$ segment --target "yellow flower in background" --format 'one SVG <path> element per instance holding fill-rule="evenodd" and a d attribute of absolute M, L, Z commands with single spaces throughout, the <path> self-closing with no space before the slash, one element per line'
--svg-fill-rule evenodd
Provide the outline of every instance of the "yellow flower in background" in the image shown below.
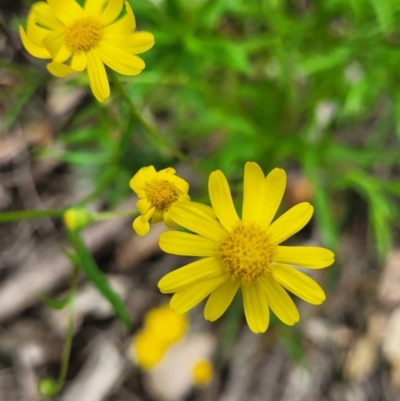
<path fill-rule="evenodd" d="M 334 254 L 330 250 L 318 247 L 284 246 L 280 244 L 302 229 L 312 217 L 313 207 L 306 202 L 297 205 L 272 222 L 281 202 L 286 186 L 286 175 L 284 170 L 276 168 L 266 178 L 257 163 L 249 162 L 245 164 L 242 216 L 241 220 L 234 207 L 228 182 L 220 170 L 211 173 L 209 180 L 209 196 L 216 216 L 194 203 L 177 203 L 171 206 L 168 214 L 177 224 L 196 233 L 166 232 L 160 236 L 160 248 L 166 252 L 177 255 L 205 257 L 163 276 L 158 285 L 162 293 L 174 293 L 170 303 L 171 308 L 177 313 L 185 313 L 208 296 L 204 312 L 205 319 L 215 321 L 224 313 L 232 301 L 237 291 L 241 288 L 246 319 L 251 330 L 256 333 L 266 332 L 269 324 L 269 307 L 284 324 L 292 325 L 299 321 L 299 314 L 296 306 L 286 289 L 311 304 L 321 304 L 325 299 L 325 294 L 321 287 L 308 276 L 290 265 L 298 265 L 306 268 L 317 269 L 329 266 L 334 262 Z"/>
<path fill-rule="evenodd" d="M 176 171 L 172 168 L 167 168 L 157 172 L 153 166 L 149 166 L 142 168 L 134 175 L 129 184 L 131 188 L 137 195 L 139 199 L 136 204 L 138 210 L 141 215 L 133 221 L 133 227 L 138 235 L 143 236 L 148 233 L 150 228 L 149 221 L 151 218 L 151 223 L 155 224 L 163 221 L 169 228 L 177 227 L 177 225 L 170 216 L 169 212 L 170 206 L 176 202 L 189 202 L 190 198 L 188 194 L 189 184 L 181 178 L 175 175 Z"/>
<path fill-rule="evenodd" d="M 189 326 L 188 320 L 185 314 L 176 315 L 167 305 L 163 305 L 149 310 L 145 316 L 143 329 L 134 337 L 131 346 L 131 355 L 136 362 L 142 369 L 147 370 L 157 365 L 163 358 L 165 354 L 171 346 L 183 338 L 185 335 Z"/>
<path fill-rule="evenodd" d="M 199 361 L 193 366 L 192 373 L 193 384 L 197 387 L 206 387 L 210 382 L 213 376 L 214 371 L 213 364 L 208 360 L 204 359 Z"/>
<path fill-rule="evenodd" d="M 164 305 L 157 308 L 153 308 L 146 314 L 144 322 L 146 330 L 153 332 L 156 337 L 160 338 L 161 341 L 168 344 L 172 344 L 180 340 L 185 334 L 188 328 L 188 320 L 185 314 L 179 315 L 173 312 L 168 305 Z"/>
<path fill-rule="evenodd" d="M 20 34 L 22 42 L 28 52 L 34 57 L 53 60 L 47 65 L 48 70 L 57 77 L 64 77 L 77 72 L 87 70 L 90 85 L 94 95 L 101 103 L 110 96 L 110 90 L 105 65 L 121 74 L 130 76 L 137 75 L 146 67 L 144 61 L 136 55 L 148 50 L 154 45 L 154 36 L 148 32 L 134 32 L 136 25 L 134 16 L 129 3 L 122 0 L 86 0 L 83 8 L 74 0 L 47 0 L 34 3 L 28 16 L 26 32 L 20 25 Z"/>
<path fill-rule="evenodd" d="M 142 369 L 146 370 L 150 369 L 155 366 L 161 361 L 165 354 L 169 346 L 169 344 L 159 341 L 159 339 L 153 332 L 145 330 L 141 330 L 134 338 L 131 344 L 131 354 L 133 355 L 136 362 Z"/>

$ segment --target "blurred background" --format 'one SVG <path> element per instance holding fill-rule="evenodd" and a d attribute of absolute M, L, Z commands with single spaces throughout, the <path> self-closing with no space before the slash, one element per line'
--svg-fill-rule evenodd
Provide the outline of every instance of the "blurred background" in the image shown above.
<path fill-rule="evenodd" d="M 75 328 L 70 363 L 63 392 L 52 399 L 80 401 L 205 400 L 232 401 L 400 401 L 400 258 L 399 241 L 400 149 L 400 1 L 390 0 L 130 0 L 139 29 L 155 33 L 155 47 L 143 55 L 147 68 L 137 77 L 120 77 L 134 104 L 170 143 L 187 155 L 197 169 L 175 158 L 169 147 L 149 137 L 112 86 L 110 99 L 101 104 L 92 97 L 85 73 L 60 80 L 49 75 L 45 61 L 30 57 L 20 44 L 18 25 L 24 25 L 32 0 L 0 0 L 0 246 L 0 401 L 40 401 L 36 383 L 43 377 L 58 378 L 69 311 L 49 308 L 42 300 L 43 293 L 60 300 L 68 292 L 72 263 L 65 253 L 69 242 L 58 211 L 83 201 L 92 211 L 135 210 L 135 198 L 127 183 L 140 167 L 154 165 L 157 169 L 173 166 L 190 184 L 190 196 L 208 204 L 207 177 L 216 168 L 227 174 L 237 205 L 241 203 L 243 169 L 245 161 L 257 161 L 266 173 L 276 166 L 287 169 L 288 186 L 280 213 L 297 203 L 308 200 L 316 207 L 313 219 L 293 240 L 294 244 L 321 245 L 336 251 L 337 261 L 332 267 L 311 273 L 327 292 L 327 301 L 319 307 L 297 302 L 302 320 L 291 328 L 274 318 L 266 334 L 253 335 L 245 324 L 238 300 L 218 322 L 212 324 L 203 320 L 203 304 L 188 315 L 184 333 L 151 368 L 140 366 L 138 338 L 149 312 L 170 300 L 158 292 L 157 282 L 165 273 L 188 262 L 189 258 L 164 255 L 158 248 L 158 235 L 165 229 L 162 224 L 153 226 L 149 235 L 140 239 L 133 233 L 130 216 L 97 222 L 84 230 L 82 236 L 95 261 L 124 302 L 133 326 L 128 331 L 116 316 L 112 308 L 83 275 L 79 276 L 74 315 Z M 6 222 L 2 212 L 44 210 L 43 218 Z M 168 318 L 162 315 L 159 323 L 171 328 Z M 155 350 L 151 341 L 141 351 Z"/>

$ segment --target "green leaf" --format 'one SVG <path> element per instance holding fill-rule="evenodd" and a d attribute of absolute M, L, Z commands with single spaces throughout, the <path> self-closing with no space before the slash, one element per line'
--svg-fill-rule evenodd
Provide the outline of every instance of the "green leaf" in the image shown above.
<path fill-rule="evenodd" d="M 350 4 L 356 17 L 356 18 L 360 18 L 362 8 L 362 4 L 363 0 L 350 0 Z"/>
<path fill-rule="evenodd" d="M 188 36 L 186 39 L 186 44 L 189 51 L 197 56 L 204 57 L 205 53 L 208 58 L 218 64 L 246 74 L 249 74 L 251 70 L 251 66 L 246 52 L 244 48 L 241 44 L 220 38 L 206 39 L 200 39 L 194 36 Z"/>
<path fill-rule="evenodd" d="M 370 0 L 374 9 L 382 31 L 386 32 L 392 29 L 394 24 L 393 17 L 394 12 L 393 11 L 393 2 L 390 0 Z"/>
<path fill-rule="evenodd" d="M 69 304 L 71 300 L 73 297 L 73 292 L 70 291 L 64 299 L 60 300 L 56 300 L 44 294 L 43 293 L 41 297 L 43 302 L 49 307 L 53 309 L 58 309 L 56 310 L 62 309 Z"/>
<path fill-rule="evenodd" d="M 325 71 L 340 65 L 344 65 L 348 61 L 350 54 L 349 49 L 343 47 L 339 47 L 333 49 L 330 53 L 324 54 L 318 54 L 314 56 L 309 57 L 302 63 L 301 68 L 303 72 L 306 76 L 314 74 L 318 72 Z"/>
<path fill-rule="evenodd" d="M 327 246 L 334 249 L 337 247 L 338 239 L 338 229 L 332 210 L 330 203 L 330 194 L 320 181 L 319 172 L 318 160 L 315 160 L 315 152 L 306 152 L 304 159 L 304 169 L 307 176 L 313 185 L 314 191 L 314 198 L 315 212 L 317 219 L 318 227 L 320 228 L 322 239 Z"/>
<path fill-rule="evenodd" d="M 382 260 L 390 249 L 392 241 L 391 228 L 391 223 L 395 217 L 395 212 L 396 208 L 392 200 L 384 194 L 382 185 L 380 180 L 361 171 L 349 171 L 343 177 L 349 184 L 352 187 L 367 199 L 369 207 L 369 218 L 373 231 L 379 256 Z"/>
<path fill-rule="evenodd" d="M 120 297 L 115 292 L 110 285 L 106 277 L 99 269 L 93 257 L 86 247 L 79 233 L 75 231 L 69 231 L 68 233 L 72 245 L 76 253 L 80 269 L 84 272 L 86 276 L 110 303 L 118 316 L 125 325 L 129 329 L 131 325 L 130 318 L 127 312 L 124 304 Z"/>

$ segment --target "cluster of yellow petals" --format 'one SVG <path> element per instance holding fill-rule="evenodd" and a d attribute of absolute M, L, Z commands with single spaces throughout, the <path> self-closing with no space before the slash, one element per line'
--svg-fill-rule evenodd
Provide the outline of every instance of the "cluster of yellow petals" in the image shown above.
<path fill-rule="evenodd" d="M 48 70 L 57 77 L 64 77 L 77 72 L 87 70 L 89 81 L 93 94 L 101 103 L 110 96 L 110 89 L 105 66 L 121 74 L 131 76 L 138 75 L 145 67 L 145 62 L 136 55 L 151 49 L 154 44 L 154 36 L 148 32 L 135 32 L 136 24 L 133 12 L 128 2 L 121 0 L 86 0 L 83 7 L 74 0 L 47 0 L 34 3 L 27 18 L 27 26 L 26 30 L 20 25 L 20 34 L 23 45 L 32 56 L 39 58 L 52 60 L 47 66 Z"/>
<path fill-rule="evenodd" d="M 149 232 L 150 226 L 149 221 L 154 224 L 164 221 L 167 227 L 173 228 L 178 226 L 170 216 L 169 210 L 172 205 L 177 202 L 189 202 L 190 198 L 188 194 L 189 188 L 189 184 L 184 180 L 176 175 L 176 170 L 170 167 L 157 172 L 154 166 L 148 166 L 140 169 L 131 179 L 129 185 L 139 198 L 136 204 L 140 216 L 134 220 L 133 227 L 136 233 L 141 236 L 145 235 Z"/>

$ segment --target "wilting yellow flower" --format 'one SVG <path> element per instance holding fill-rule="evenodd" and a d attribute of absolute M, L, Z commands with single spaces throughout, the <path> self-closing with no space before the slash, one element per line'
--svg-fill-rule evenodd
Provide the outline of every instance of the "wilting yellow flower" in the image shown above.
<path fill-rule="evenodd" d="M 170 217 L 180 225 L 196 233 L 174 232 L 163 233 L 160 237 L 160 247 L 166 252 L 179 255 L 205 257 L 168 274 L 161 279 L 158 285 L 162 293 L 174 293 L 170 303 L 171 308 L 177 313 L 185 313 L 209 295 L 205 308 L 204 315 L 207 320 L 214 321 L 225 312 L 240 287 L 242 292 L 246 319 L 251 330 L 256 333 L 266 332 L 269 322 L 269 307 L 282 322 L 292 325 L 299 321 L 299 314 L 296 306 L 286 290 L 288 290 L 311 304 L 321 304 L 325 299 L 325 294 L 321 287 L 307 275 L 289 265 L 297 265 L 312 269 L 324 268 L 334 263 L 334 254 L 330 250 L 318 247 L 284 246 L 280 244 L 303 228 L 312 217 L 313 207 L 307 202 L 296 205 L 272 223 L 282 199 L 286 184 L 286 175 L 284 170 L 276 168 L 266 178 L 257 163 L 249 162 L 245 164 L 242 220 L 238 217 L 232 199 L 228 183 L 223 173 L 218 170 L 211 174 L 209 180 L 209 197 L 218 220 L 213 214 L 193 203 L 175 203 L 169 210 Z"/>
<path fill-rule="evenodd" d="M 139 199 L 136 204 L 138 211 L 142 214 L 133 221 L 133 227 L 138 235 L 143 236 L 149 232 L 150 227 L 149 220 L 154 224 L 163 221 L 168 227 L 172 228 L 177 226 L 170 216 L 169 212 L 170 206 L 176 202 L 187 202 L 191 200 L 188 194 L 189 184 L 181 178 L 175 175 L 176 171 L 172 168 L 168 168 L 156 172 L 154 165 L 142 168 L 134 175 L 129 184 L 132 190 L 137 194 Z"/>
<path fill-rule="evenodd" d="M 154 36 L 148 32 L 134 32 L 136 25 L 134 16 L 129 3 L 122 0 L 86 0 L 83 8 L 74 0 L 47 0 L 34 3 L 28 16 L 26 32 L 20 25 L 20 34 L 22 42 L 28 52 L 35 57 L 53 60 L 47 66 L 48 70 L 57 77 L 65 77 L 76 72 L 87 70 L 91 89 L 96 98 L 101 102 L 109 97 L 110 91 L 105 65 L 121 74 L 130 76 L 137 75 L 146 67 L 143 60 L 135 55 L 149 50 L 154 45 Z M 121 16 L 125 5 L 126 12 Z"/>
<path fill-rule="evenodd" d="M 197 362 L 193 367 L 192 374 L 193 384 L 197 387 L 203 387 L 207 386 L 210 382 L 212 378 L 214 370 L 213 368 L 213 364 L 208 360 L 204 359 Z"/>

